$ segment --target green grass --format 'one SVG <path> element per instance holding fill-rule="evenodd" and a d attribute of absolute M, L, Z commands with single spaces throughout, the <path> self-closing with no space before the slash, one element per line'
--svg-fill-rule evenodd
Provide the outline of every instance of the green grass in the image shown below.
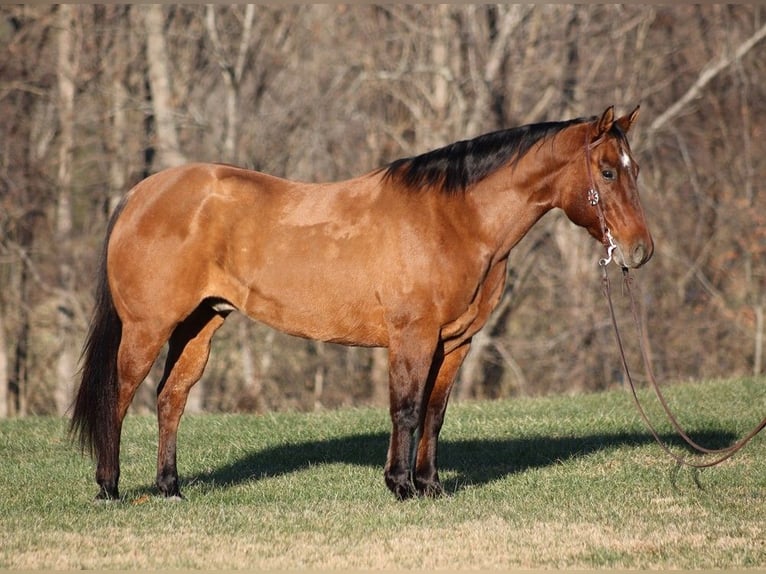
<path fill-rule="evenodd" d="M 179 439 L 179 465 L 186 502 L 168 502 L 156 496 L 153 486 L 156 425 L 153 417 L 128 417 L 123 435 L 121 503 L 96 504 L 92 465 L 66 438 L 66 420 L 47 418 L 0 421 L 0 568 L 448 568 L 567 567 L 590 568 L 738 568 L 766 566 L 766 438 L 760 436 L 730 462 L 700 473 L 678 468 L 659 450 L 643 427 L 625 390 L 583 396 L 452 404 L 442 434 L 440 466 L 448 497 L 397 502 L 383 485 L 382 472 L 390 423 L 383 409 L 352 409 L 314 414 L 185 416 Z M 676 385 L 667 393 L 684 424 L 701 441 L 721 445 L 744 433 L 766 413 L 766 392 L 760 379 Z M 666 424 L 661 431 L 682 451 Z"/>

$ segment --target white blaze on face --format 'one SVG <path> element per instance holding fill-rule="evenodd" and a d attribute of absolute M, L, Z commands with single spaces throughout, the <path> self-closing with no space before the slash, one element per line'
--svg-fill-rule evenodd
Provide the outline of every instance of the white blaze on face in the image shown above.
<path fill-rule="evenodd" d="M 630 169 L 631 165 L 631 159 L 628 153 L 624 150 L 622 150 L 621 153 L 620 158 L 622 166 L 626 169 Z"/>

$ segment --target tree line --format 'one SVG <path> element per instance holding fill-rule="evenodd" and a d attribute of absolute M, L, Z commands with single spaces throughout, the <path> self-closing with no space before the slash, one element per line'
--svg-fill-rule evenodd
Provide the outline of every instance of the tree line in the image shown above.
<path fill-rule="evenodd" d="M 348 178 L 452 142 L 514 125 L 600 114 L 611 103 L 622 113 L 641 103 L 641 117 L 630 140 L 642 171 L 638 183 L 656 245 L 655 257 L 634 275 L 640 287 L 640 308 L 656 373 L 664 380 L 761 374 L 763 370 L 766 248 L 763 183 L 766 172 L 766 13 L 757 5 L 592 6 L 578 5 L 311 5 L 282 7 L 243 5 L 15 5 L 0 8 L 0 416 L 65 413 L 77 382 L 78 357 L 91 314 L 95 270 L 109 213 L 132 184 L 161 169 L 189 161 L 225 161 L 292 179 L 323 181 Z M 475 340 L 454 394 L 461 399 L 602 389 L 622 382 L 622 376 L 600 284 L 600 247 L 559 213 L 547 215 L 512 252 L 508 283 L 497 311 Z M 206 373 L 190 399 L 189 409 L 256 411 L 386 403 L 386 350 L 349 348 L 292 338 L 233 315 L 218 334 Z M 153 409 L 153 388 L 161 375 L 157 364 L 133 405 L 138 411 Z M 624 299 L 617 303 L 629 339 L 635 339 Z M 637 364 L 637 343 L 629 344 L 628 358 Z"/>

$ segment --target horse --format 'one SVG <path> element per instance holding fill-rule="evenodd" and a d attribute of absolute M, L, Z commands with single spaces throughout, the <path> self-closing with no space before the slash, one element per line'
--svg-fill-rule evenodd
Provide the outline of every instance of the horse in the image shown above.
<path fill-rule="evenodd" d="M 391 435 L 384 470 L 384 482 L 398 499 L 443 494 L 437 466 L 438 439 L 454 380 L 473 340 L 503 295 L 510 251 L 545 213 L 557 207 L 608 249 L 621 268 L 637 268 L 651 258 L 654 247 L 637 190 L 638 165 L 626 139 L 640 108 L 617 119 L 612 105 L 599 116 L 531 124 L 489 133 L 394 162 L 350 180 L 326 183 L 297 182 L 226 164 L 194 163 L 159 171 L 136 184 L 122 199 L 109 220 L 98 270 L 94 312 L 81 357 L 81 381 L 74 401 L 70 432 L 96 460 L 97 500 L 119 500 L 121 428 L 133 396 L 167 342 L 167 358 L 157 390 L 158 442 L 156 486 L 164 497 L 182 498 L 177 467 L 177 433 L 190 389 L 204 373 L 213 336 L 233 310 L 294 336 L 349 345 L 388 348 Z"/>

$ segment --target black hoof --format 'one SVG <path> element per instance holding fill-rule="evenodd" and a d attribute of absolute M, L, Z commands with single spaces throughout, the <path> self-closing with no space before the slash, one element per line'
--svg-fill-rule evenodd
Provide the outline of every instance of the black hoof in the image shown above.
<path fill-rule="evenodd" d="M 110 502 L 119 501 L 119 494 L 116 486 L 108 489 L 105 485 L 101 485 L 98 493 L 94 499 L 95 502 Z"/>
<path fill-rule="evenodd" d="M 167 489 L 159 488 L 161 496 L 166 499 L 185 500 L 185 498 L 176 484 L 175 488 Z"/>
<path fill-rule="evenodd" d="M 398 500 L 403 501 L 411 498 L 416 495 L 416 491 L 411 483 L 407 483 L 394 486 L 395 487 L 390 487 L 392 491 Z"/>
<path fill-rule="evenodd" d="M 444 495 L 444 490 L 438 478 L 435 480 L 423 480 L 415 479 L 415 487 L 419 495 L 431 498 L 437 498 Z"/>
<path fill-rule="evenodd" d="M 408 477 L 395 477 L 386 475 L 385 480 L 389 490 L 391 490 L 398 500 L 402 501 L 411 498 L 417 494 L 417 491 Z"/>
<path fill-rule="evenodd" d="M 162 496 L 168 499 L 177 499 L 182 500 L 183 498 L 180 489 L 179 481 L 177 475 L 173 474 L 168 474 L 166 475 L 159 475 L 156 480 L 156 485 Z"/>

